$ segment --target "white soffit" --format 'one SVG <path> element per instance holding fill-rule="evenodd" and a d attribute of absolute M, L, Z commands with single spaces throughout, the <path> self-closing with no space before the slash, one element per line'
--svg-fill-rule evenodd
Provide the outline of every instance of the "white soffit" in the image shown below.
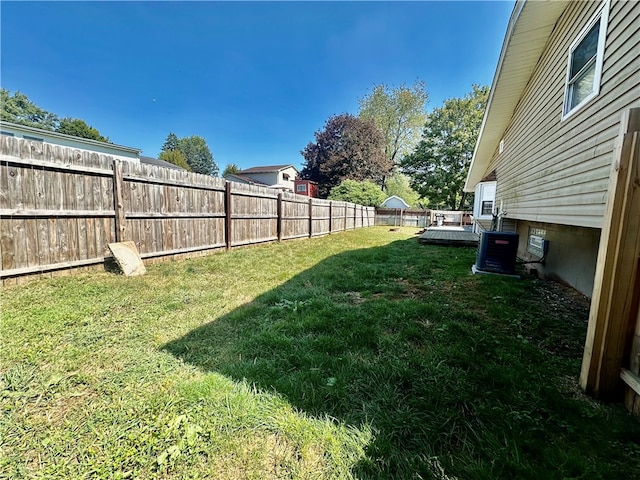
<path fill-rule="evenodd" d="M 568 4 L 569 0 L 527 0 L 517 2 L 511 15 L 492 85 L 484 118 L 464 189 L 468 192 L 473 192 L 476 184 L 481 181 L 496 149 L 513 115 L 515 108 L 519 101 L 543 52 L 558 19 Z"/>

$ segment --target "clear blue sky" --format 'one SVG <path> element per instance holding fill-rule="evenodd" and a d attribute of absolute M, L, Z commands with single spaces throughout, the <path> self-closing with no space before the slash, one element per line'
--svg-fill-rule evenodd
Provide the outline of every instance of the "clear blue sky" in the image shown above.
<path fill-rule="evenodd" d="M 205 138 L 221 170 L 230 162 L 245 168 L 258 165 L 291 164 L 300 167 L 303 161 L 300 152 L 332 114 L 358 113 L 358 101 L 376 84 L 398 85 L 424 79 L 430 96 L 428 110 L 441 106 L 446 98 L 459 97 L 470 91 L 473 83 L 491 85 L 513 2 L 68 2 L 0 2 L 1 27 L 0 85 L 12 91 L 20 90 L 39 106 L 58 115 L 84 119 L 114 143 L 143 149 L 143 155 L 157 156 L 169 131 L 181 136 L 199 135 Z"/>

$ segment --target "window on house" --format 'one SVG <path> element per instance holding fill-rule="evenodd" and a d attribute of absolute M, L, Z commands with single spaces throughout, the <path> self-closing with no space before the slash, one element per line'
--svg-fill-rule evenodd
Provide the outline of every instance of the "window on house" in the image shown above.
<path fill-rule="evenodd" d="M 601 72 L 602 68 L 608 7 L 608 3 L 591 21 L 576 39 L 570 47 L 564 106 L 564 118 L 599 93 Z"/>
<path fill-rule="evenodd" d="M 35 137 L 27 135 L 23 135 L 23 138 L 27 140 L 42 142 L 45 140 L 43 138 Z"/>
<path fill-rule="evenodd" d="M 0 131 L 0 134 L 13 137 L 14 135 L 14 133 L 4 131 Z"/>
<path fill-rule="evenodd" d="M 481 215 L 492 215 L 493 213 L 493 201 L 482 201 L 481 211 Z"/>
<path fill-rule="evenodd" d="M 283 179 L 284 181 L 288 181 L 290 178 L 289 174 L 283 173 Z"/>
<path fill-rule="evenodd" d="M 298 185 L 297 186 L 296 188 L 297 192 L 306 192 L 306 185 L 302 184 Z"/>

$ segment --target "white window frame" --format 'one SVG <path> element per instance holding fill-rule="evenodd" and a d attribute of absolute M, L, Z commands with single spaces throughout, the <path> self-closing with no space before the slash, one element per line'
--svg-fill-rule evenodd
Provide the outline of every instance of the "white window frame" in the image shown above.
<path fill-rule="evenodd" d="M 489 181 L 487 182 L 481 182 L 476 186 L 474 204 L 474 216 L 475 218 L 484 220 L 493 218 L 493 212 L 490 214 L 482 214 L 482 206 L 483 202 L 492 201 L 492 211 L 495 211 L 496 205 L 496 201 L 497 181 Z M 491 195 L 487 193 L 493 190 L 493 194 Z"/>
<path fill-rule="evenodd" d="M 588 102 L 599 95 L 606 38 L 610 5 L 610 0 L 606 0 L 598 11 L 594 15 L 572 43 L 569 49 L 568 57 L 562 120 L 565 120 L 585 106 Z M 595 63 L 594 84 L 594 88 L 592 92 L 579 103 L 571 108 L 570 103 L 570 83 L 571 65 L 574 52 L 587 35 L 598 22 L 600 22 L 598 41 Z"/>

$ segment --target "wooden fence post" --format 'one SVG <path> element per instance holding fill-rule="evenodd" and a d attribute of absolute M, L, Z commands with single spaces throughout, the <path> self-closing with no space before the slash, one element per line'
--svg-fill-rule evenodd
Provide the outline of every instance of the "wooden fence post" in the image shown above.
<path fill-rule="evenodd" d="M 332 231 L 333 215 L 333 201 L 329 201 L 329 232 L 331 235 Z"/>
<path fill-rule="evenodd" d="M 278 195 L 277 204 L 277 237 L 279 242 L 282 241 L 282 235 L 283 213 L 283 194 L 281 191 Z"/>
<path fill-rule="evenodd" d="M 617 399 L 621 391 L 621 368 L 628 359 L 630 341 L 633 336 L 633 325 L 638 315 L 638 299 L 640 287 L 639 268 L 640 242 L 640 152 L 640 108 L 627 110 L 622 117 L 620 132 L 614 153 L 598 254 L 591 307 L 580 378 L 581 388 L 601 399 Z"/>
<path fill-rule="evenodd" d="M 121 242 L 125 240 L 125 215 L 123 199 L 123 167 L 122 162 L 115 160 L 113 162 L 113 177 L 114 199 L 115 223 L 115 238 L 116 242 Z"/>
<path fill-rule="evenodd" d="M 347 214 L 348 209 L 348 205 L 345 201 L 344 203 L 344 222 L 344 226 L 343 231 L 346 231 L 347 229 L 347 219 L 348 215 Z"/>
<path fill-rule="evenodd" d="M 308 225 L 309 233 L 309 238 L 313 237 L 312 236 L 313 222 L 313 198 L 309 198 L 308 206 L 309 226 Z"/>
<path fill-rule="evenodd" d="M 357 206 L 358 205 L 354 204 L 354 208 L 353 221 L 354 223 L 353 228 L 355 231 L 357 224 Z"/>
<path fill-rule="evenodd" d="M 232 220 L 232 205 L 231 186 L 231 182 L 227 181 L 225 185 L 225 238 L 226 248 L 228 251 L 231 247 L 231 240 L 232 228 L 231 224 Z"/>

